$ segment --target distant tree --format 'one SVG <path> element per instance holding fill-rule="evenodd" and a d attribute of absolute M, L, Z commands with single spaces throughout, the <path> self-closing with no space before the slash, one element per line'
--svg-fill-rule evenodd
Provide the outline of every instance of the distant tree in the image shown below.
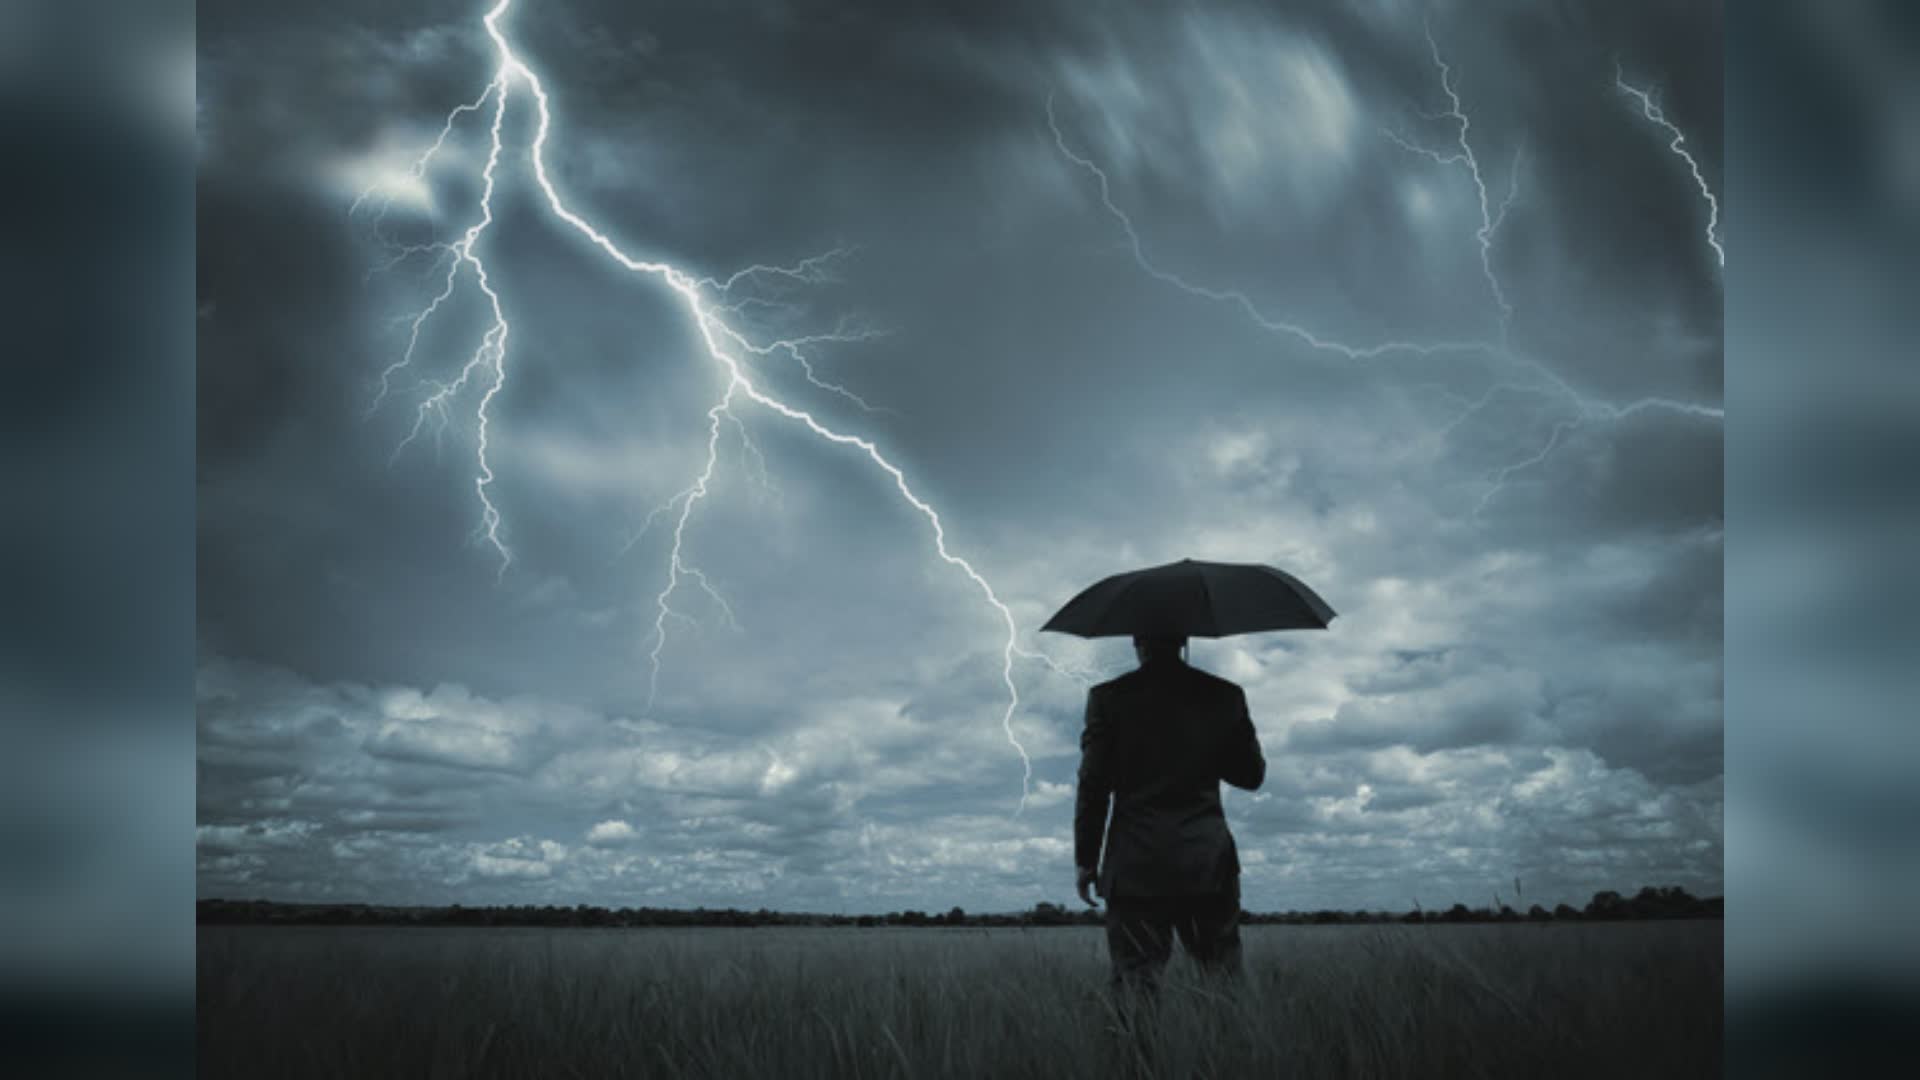
<path fill-rule="evenodd" d="M 1595 894 L 1587 906 L 1584 913 L 1588 919 L 1615 919 L 1625 917 L 1627 913 L 1626 903 L 1618 892 L 1611 890 L 1603 890 Z"/>
<path fill-rule="evenodd" d="M 956 905 L 946 914 L 946 921 L 949 926 L 962 926 L 966 924 L 966 913 L 962 907 Z"/>
<path fill-rule="evenodd" d="M 1581 916 L 1581 911 L 1563 902 L 1556 905 L 1553 912 L 1553 918 L 1557 920 L 1578 920 Z"/>
<path fill-rule="evenodd" d="M 1462 903 L 1457 902 L 1441 916 L 1442 920 L 1451 923 L 1464 923 L 1472 920 L 1474 914 Z"/>
<path fill-rule="evenodd" d="M 1649 886 L 1642 888 L 1628 905 L 1634 918 L 1681 918 L 1698 917 L 1706 913 L 1703 903 L 1678 886 L 1656 887 Z"/>
<path fill-rule="evenodd" d="M 1530 906 L 1525 917 L 1530 921 L 1541 922 L 1548 921 L 1553 917 L 1547 910 L 1537 903 Z"/>
<path fill-rule="evenodd" d="M 1066 925 L 1072 922 L 1066 909 L 1060 905 L 1043 901 L 1036 904 L 1029 915 L 1028 921 L 1035 926 L 1051 926 Z"/>

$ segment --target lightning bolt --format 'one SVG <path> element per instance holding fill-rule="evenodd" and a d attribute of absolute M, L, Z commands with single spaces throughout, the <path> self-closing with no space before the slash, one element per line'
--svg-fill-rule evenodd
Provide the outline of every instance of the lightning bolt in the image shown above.
<path fill-rule="evenodd" d="M 493 317 L 474 352 L 452 381 L 435 383 L 435 391 L 417 403 L 412 428 L 395 448 L 390 464 L 417 438 L 431 417 L 445 418 L 451 401 L 490 368 L 492 377 L 481 396 L 477 411 L 477 438 L 475 490 L 482 507 L 479 532 L 501 557 L 496 579 L 502 578 L 512 562 L 512 554 L 501 535 L 503 519 L 488 490 L 496 478 L 489 459 L 490 405 L 506 382 L 506 345 L 510 329 L 500 298 L 490 279 L 485 265 L 475 253 L 475 246 L 493 222 L 492 198 L 503 145 L 503 128 L 509 96 L 505 75 L 498 75 L 475 102 L 456 107 L 435 142 L 412 169 L 419 176 L 443 146 L 460 113 L 481 109 L 489 97 L 496 98 L 489 154 L 482 173 L 481 215 L 450 248 L 452 255 L 442 291 L 413 319 L 406 351 L 401 360 L 382 371 L 380 391 L 371 407 L 376 408 L 389 390 L 392 376 L 411 365 L 422 327 L 455 290 L 462 266 L 469 267 Z"/>
<path fill-rule="evenodd" d="M 913 488 L 904 471 L 870 439 L 840 430 L 760 386 L 747 359 L 782 353 L 798 362 L 810 384 L 866 408 L 872 407 L 844 388 L 818 378 L 805 353 L 810 346 L 829 341 L 865 340 L 871 334 L 856 330 L 758 343 L 728 320 L 758 301 L 729 299 L 734 288 L 771 277 L 806 285 L 823 279 L 842 252 L 836 250 L 789 268 L 755 265 L 725 278 L 702 277 L 671 263 L 632 255 L 566 203 L 551 177 L 545 153 L 552 130 L 552 101 L 539 75 L 518 54 L 502 25 L 513 0 L 499 0 L 482 20 L 498 61 L 494 76 L 481 97 L 452 111 L 440 136 L 415 168 L 419 176 L 444 145 L 459 116 L 494 102 L 489 151 L 482 175 L 481 214 L 449 248 L 453 258 L 439 294 L 414 318 L 405 354 L 381 374 L 380 402 L 397 374 L 411 366 L 422 327 L 453 294 L 463 274 L 471 275 L 488 304 L 491 318 L 473 353 L 452 381 L 424 383 L 435 389 L 417 403 L 414 425 L 395 453 L 414 440 L 432 417 L 444 418 L 453 399 L 473 384 L 485 385 L 475 410 L 478 438 L 475 490 L 482 507 L 480 533 L 497 552 L 502 577 L 514 559 L 502 535 L 502 517 L 488 490 L 496 479 L 488 458 L 490 409 L 507 382 L 510 323 L 477 248 L 492 223 L 496 171 L 504 150 L 503 124 L 515 92 L 522 87 L 532 98 L 538 123 L 527 155 L 548 212 L 617 266 L 662 285 L 678 298 L 723 386 L 719 397 L 708 410 L 707 454 L 702 468 L 688 486 L 648 516 L 647 527 L 664 515 L 673 515 L 673 532 L 666 584 L 656 598 L 656 617 L 650 650 L 649 704 L 656 695 L 668 621 L 680 616 L 671 603 L 684 582 L 702 590 L 731 620 L 732 609 L 686 554 L 687 530 L 697 505 L 708 496 L 718 463 L 722 423 L 742 424 L 733 410 L 749 403 L 831 445 L 854 451 L 887 477 L 899 498 L 927 522 L 938 559 L 965 574 L 1005 627 L 1000 675 L 1008 697 L 1000 718 L 1002 730 L 1024 766 L 1018 814 L 1026 804 L 1032 781 L 1032 760 L 1012 727 L 1021 700 L 1014 674 L 1016 660 L 1036 661 L 1059 673 L 1068 670 L 1045 655 L 1022 647 L 1014 614 L 980 570 L 949 547 L 945 523 L 936 508 Z"/>
<path fill-rule="evenodd" d="M 1651 90 L 1638 88 L 1627 83 L 1621 66 L 1616 61 L 1616 89 L 1637 101 L 1643 116 L 1672 136 L 1667 149 L 1686 164 L 1707 206 L 1708 218 L 1705 228 L 1705 240 L 1714 252 L 1718 265 L 1724 268 L 1725 253 L 1717 234 L 1719 211 L 1718 201 L 1705 178 L 1698 162 L 1686 147 L 1686 137 L 1679 127 L 1669 120 L 1654 98 Z"/>
<path fill-rule="evenodd" d="M 1476 234 L 1483 274 L 1498 309 L 1502 345 L 1508 340 L 1513 310 L 1493 265 L 1493 239 L 1518 194 L 1521 152 L 1516 149 L 1506 196 L 1496 208 L 1492 204 L 1488 186 L 1470 139 L 1471 121 L 1453 81 L 1453 70 L 1444 59 L 1429 24 L 1425 36 L 1450 107 L 1435 118 L 1448 120 L 1456 125 L 1457 151 L 1440 152 L 1416 144 L 1388 129 L 1382 132 L 1399 146 L 1445 165 L 1464 165 L 1468 171 L 1477 193 L 1480 221 Z"/>
<path fill-rule="evenodd" d="M 1429 119 L 1448 121 L 1454 128 L 1454 149 L 1437 150 L 1421 145 L 1388 128 L 1381 133 L 1397 146 L 1443 166 L 1464 168 L 1474 186 L 1480 220 L 1475 235 L 1483 275 L 1497 310 L 1501 355 L 1529 368 L 1553 390 L 1503 380 L 1492 383 L 1482 396 L 1439 430 L 1440 441 L 1490 406 L 1497 396 L 1540 394 L 1566 396 L 1584 411 L 1590 404 L 1579 391 L 1538 359 L 1515 353 L 1511 345 L 1511 327 L 1514 310 L 1493 263 L 1494 240 L 1518 197 L 1523 150 L 1516 146 L 1505 197 L 1495 207 L 1472 137 L 1472 120 L 1454 80 L 1454 71 L 1441 52 L 1429 22 L 1423 26 L 1428 49 L 1449 107 L 1444 112 L 1423 115 Z M 1545 460 L 1565 432 L 1557 425 L 1545 449 L 1532 458 L 1498 469 L 1475 511 L 1476 519 L 1515 472 Z"/>
<path fill-rule="evenodd" d="M 1514 307 L 1495 267 L 1494 242 L 1518 198 L 1524 151 L 1515 149 L 1504 195 L 1496 201 L 1474 144 L 1472 120 L 1449 65 L 1428 23 L 1424 33 L 1448 108 L 1427 118 L 1448 121 L 1453 127 L 1453 145 L 1443 150 L 1422 145 L 1388 128 L 1381 133 L 1401 148 L 1442 165 L 1465 169 L 1475 188 L 1479 221 L 1474 233 L 1483 276 L 1497 313 L 1499 342 L 1392 342 L 1362 347 L 1328 340 L 1301 326 L 1266 315 L 1244 291 L 1200 285 L 1158 265 L 1149 255 L 1136 223 L 1115 201 L 1109 176 L 1095 161 L 1071 147 L 1060 126 L 1051 94 L 1046 100 L 1046 118 L 1056 149 L 1072 165 L 1093 178 L 1102 208 L 1118 225 L 1136 264 L 1151 278 L 1189 295 L 1231 306 L 1265 330 L 1292 336 L 1311 346 L 1359 361 L 1399 352 L 1423 355 L 1479 351 L 1519 366 L 1533 374 L 1530 381 L 1495 380 L 1478 399 L 1470 401 L 1450 393 L 1466 407 L 1438 430 L 1436 438 L 1441 441 L 1503 397 L 1541 397 L 1566 402 L 1574 415 L 1555 422 L 1543 447 L 1532 455 L 1496 469 L 1474 513 L 1476 520 L 1517 474 L 1547 461 L 1569 433 L 1586 423 L 1620 420 L 1645 411 L 1660 411 L 1718 421 L 1725 417 L 1721 407 L 1657 396 L 1646 397 L 1622 404 L 1593 399 L 1539 359 L 1511 347 Z M 1649 117 L 1665 124 L 1655 109 Z M 1655 107 L 1641 94 L 1643 105 Z"/>
<path fill-rule="evenodd" d="M 1586 421 L 1618 421 L 1645 411 L 1661 411 L 1723 423 L 1724 407 L 1657 396 L 1644 397 L 1621 405 L 1590 399 L 1544 364 L 1532 364 L 1578 411 L 1574 418 L 1555 422 L 1543 447 L 1536 454 L 1498 469 L 1473 513 L 1477 520 L 1515 474 L 1547 461 L 1568 434 Z M 1457 122 L 1461 152 L 1446 159 L 1469 165 L 1479 194 L 1483 222 L 1479 234 L 1483 265 L 1498 296 L 1498 280 L 1492 276 L 1490 256 L 1491 240 L 1518 185 L 1518 158 L 1515 165 L 1514 184 L 1499 214 L 1488 218 L 1488 194 L 1467 139 L 1469 124 L 1429 26 L 1426 36 L 1452 107 L 1445 115 Z M 1627 84 L 1621 66 L 1616 62 L 1616 89 L 1637 99 L 1646 118 L 1666 129 L 1674 137 L 1668 148 L 1687 163 L 1709 209 L 1705 234 L 1720 266 L 1724 267 L 1724 251 L 1717 237 L 1718 203 L 1693 156 L 1685 148 L 1685 137 L 1678 127 L 1667 120 L 1650 93 Z M 1450 431 L 1487 404 L 1491 392 L 1447 427 Z M 1502 302 L 1504 312 L 1510 317 L 1511 309 Z"/>
<path fill-rule="evenodd" d="M 1075 151 L 1068 143 L 1058 122 L 1051 93 L 1046 100 L 1047 120 L 1056 148 L 1068 161 L 1094 178 L 1103 209 L 1120 227 L 1136 264 L 1151 278 L 1197 298 L 1234 307 L 1263 330 L 1293 337 L 1315 349 L 1336 353 L 1351 360 L 1371 359 L 1392 353 L 1410 353 L 1424 356 L 1440 353 L 1486 353 L 1494 350 L 1485 342 L 1451 342 L 1425 343 L 1394 341 L 1358 347 L 1322 337 L 1306 327 L 1267 315 L 1244 291 L 1199 285 L 1158 265 L 1148 254 L 1145 244 L 1130 215 L 1113 200 L 1109 175 L 1093 160 Z"/>
<path fill-rule="evenodd" d="M 713 587 L 703 572 L 687 564 L 684 554 L 685 531 L 696 502 L 706 497 L 717 465 L 722 418 L 733 415 L 731 410 L 738 386 L 737 380 L 730 379 L 721 398 L 707 413 L 710 422 L 707 457 L 702 470 L 689 486 L 668 502 L 670 507 L 676 500 L 681 508 L 675 521 L 668 562 L 669 570 L 667 582 L 656 598 L 655 632 L 649 655 L 650 667 L 647 712 L 652 713 L 657 695 L 662 653 L 667 641 L 666 621 L 676 613 L 669 603 L 683 576 L 694 580 L 733 622 L 732 609 Z"/>
<path fill-rule="evenodd" d="M 1474 519 L 1479 520 L 1497 495 L 1506 488 L 1508 482 L 1514 474 L 1544 462 L 1560 444 L 1562 438 L 1580 423 L 1578 419 L 1559 421 L 1555 423 L 1544 446 L 1532 456 L 1507 465 L 1496 471 L 1491 486 L 1484 492 L 1473 513 Z"/>

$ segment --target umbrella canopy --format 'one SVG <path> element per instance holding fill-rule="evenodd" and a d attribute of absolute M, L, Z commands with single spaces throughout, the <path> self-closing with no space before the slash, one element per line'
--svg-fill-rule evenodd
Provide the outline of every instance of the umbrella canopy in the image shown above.
<path fill-rule="evenodd" d="M 1289 574 L 1266 565 L 1217 563 L 1187 560 L 1110 576 L 1076 595 L 1043 626 L 1042 630 L 1092 637 L 1129 635 L 1206 637 L 1213 638 L 1253 632 L 1292 629 L 1325 629 L 1336 613 L 1313 590 Z"/>

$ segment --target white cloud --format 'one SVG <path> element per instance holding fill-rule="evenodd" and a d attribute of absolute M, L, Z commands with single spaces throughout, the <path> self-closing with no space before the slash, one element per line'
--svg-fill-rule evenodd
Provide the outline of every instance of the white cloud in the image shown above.
<path fill-rule="evenodd" d="M 1028 797 L 1026 805 L 1031 809 L 1042 809 L 1069 802 L 1075 796 L 1075 785 L 1068 783 L 1059 783 L 1040 779 L 1034 786 L 1032 794 Z"/>
<path fill-rule="evenodd" d="M 417 168 L 420 158 L 432 145 L 432 135 L 422 140 L 417 132 L 388 130 L 375 145 L 360 152 L 340 155 L 325 164 L 320 175 L 324 187 L 345 204 L 358 202 L 375 214 L 383 211 L 396 216 L 413 215 L 431 219 L 438 216 L 440 208 L 435 189 L 426 170 Z"/>
<path fill-rule="evenodd" d="M 196 845 L 203 850 L 239 852 L 257 851 L 262 849 L 299 847 L 318 831 L 318 824 L 310 821 L 270 819 L 238 825 L 199 825 L 196 831 Z"/>
<path fill-rule="evenodd" d="M 599 845 L 617 845 L 634 839 L 640 834 L 634 827 L 624 820 L 610 819 L 595 823 L 586 833 L 586 838 L 589 843 Z"/>
<path fill-rule="evenodd" d="M 530 837 L 516 837 L 491 844 L 475 844 L 468 847 L 468 864 L 472 872 L 483 878 L 537 880 L 552 877 L 558 865 L 566 859 L 568 853 L 565 846 L 551 840 L 536 840 Z"/>

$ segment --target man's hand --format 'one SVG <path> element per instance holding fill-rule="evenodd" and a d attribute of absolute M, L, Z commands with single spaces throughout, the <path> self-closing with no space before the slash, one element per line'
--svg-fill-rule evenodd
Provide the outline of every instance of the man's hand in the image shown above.
<path fill-rule="evenodd" d="M 1098 907 L 1098 903 L 1093 898 L 1091 890 L 1096 880 L 1096 872 L 1094 868 L 1086 867 L 1077 867 L 1077 890 L 1080 897 L 1089 907 Z"/>

